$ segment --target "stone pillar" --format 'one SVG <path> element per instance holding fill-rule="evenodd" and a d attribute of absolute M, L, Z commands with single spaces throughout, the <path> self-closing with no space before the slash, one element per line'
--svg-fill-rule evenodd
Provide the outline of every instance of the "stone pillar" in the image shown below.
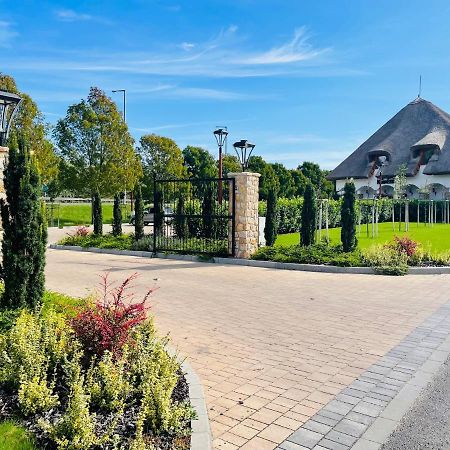
<path fill-rule="evenodd" d="M 229 173 L 227 177 L 235 179 L 235 227 L 234 231 L 235 245 L 235 257 L 240 258 L 249 258 L 258 249 L 259 229 L 258 219 L 259 183 L 260 173 L 242 172 L 244 173 Z M 229 245 L 231 249 L 233 234 L 231 229 L 229 231 Z M 230 213 L 232 213 L 232 204 L 230 201 Z M 230 182 L 230 190 L 233 188 Z M 232 198 L 231 191 L 230 198 Z"/>

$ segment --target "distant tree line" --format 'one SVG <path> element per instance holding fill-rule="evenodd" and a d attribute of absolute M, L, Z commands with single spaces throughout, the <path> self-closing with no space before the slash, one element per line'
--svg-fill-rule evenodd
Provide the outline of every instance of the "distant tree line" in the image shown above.
<path fill-rule="evenodd" d="M 218 164 L 216 158 L 204 148 L 189 145 L 181 150 L 173 139 L 153 134 L 145 134 L 136 144 L 115 102 L 100 89 L 93 87 L 86 98 L 68 107 L 66 115 L 52 128 L 45 121 L 35 102 L 26 94 L 19 91 L 13 78 L 0 72 L 0 89 L 21 95 L 24 99 L 14 124 L 27 139 L 33 161 L 38 171 L 43 187 L 43 194 L 52 198 L 63 194 L 90 197 L 92 202 L 93 222 L 97 231 L 101 232 L 102 222 L 99 199 L 109 196 L 123 198 L 125 193 L 133 192 L 138 188 L 142 190 L 142 198 L 149 200 L 153 195 L 153 177 L 164 178 L 210 178 L 218 176 Z M 334 185 L 326 179 L 327 171 L 321 169 L 317 163 L 304 162 L 295 169 L 288 169 L 283 164 L 266 162 L 261 156 L 251 156 L 247 170 L 260 173 L 260 200 L 267 200 L 270 196 L 277 198 L 291 198 L 303 196 L 307 185 L 312 185 L 319 197 L 325 198 L 333 195 Z M 223 157 L 223 177 L 232 172 L 239 172 L 241 167 L 235 155 L 228 154 Z"/>

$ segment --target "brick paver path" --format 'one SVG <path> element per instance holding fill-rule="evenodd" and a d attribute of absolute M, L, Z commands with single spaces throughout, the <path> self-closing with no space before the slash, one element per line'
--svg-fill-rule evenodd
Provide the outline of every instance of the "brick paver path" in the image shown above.
<path fill-rule="evenodd" d="M 218 449 L 274 449 L 369 367 L 398 343 L 423 321 L 448 300 L 449 275 L 393 277 L 312 273 L 175 261 L 48 250 L 47 287 L 73 295 L 83 295 L 98 283 L 98 273 L 109 270 L 117 281 L 136 271 L 142 274 L 136 292 L 143 292 L 145 286 L 157 285 L 159 289 L 153 296 L 153 309 L 160 332 L 169 333 L 182 354 L 187 356 L 204 383 L 214 439 L 214 447 Z"/>

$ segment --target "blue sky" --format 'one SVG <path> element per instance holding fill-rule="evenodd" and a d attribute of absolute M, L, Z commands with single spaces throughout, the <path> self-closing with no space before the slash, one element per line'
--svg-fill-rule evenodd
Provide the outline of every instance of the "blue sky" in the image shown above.
<path fill-rule="evenodd" d="M 90 86 L 95 85 L 109 92 L 113 89 L 127 89 L 127 121 L 134 138 L 152 132 L 173 138 L 180 146 L 197 145 L 216 151 L 212 132 L 216 125 L 228 125 L 231 141 L 247 138 L 256 144 L 255 153 L 272 162 L 279 161 L 293 168 L 305 160 L 313 160 L 331 169 L 402 107 L 417 96 L 419 73 L 423 76 L 422 96 L 450 112 L 450 2 L 441 0 L 393 0 L 363 1 L 359 0 L 273 1 L 266 0 L 150 1 L 140 0 L 118 1 L 108 0 L 62 2 L 21 0 L 16 2 L 0 0 L 0 70 L 15 77 L 20 89 L 32 95 L 51 124 L 64 115 L 68 106 L 86 96 Z M 121 95 L 111 94 L 121 106 Z"/>

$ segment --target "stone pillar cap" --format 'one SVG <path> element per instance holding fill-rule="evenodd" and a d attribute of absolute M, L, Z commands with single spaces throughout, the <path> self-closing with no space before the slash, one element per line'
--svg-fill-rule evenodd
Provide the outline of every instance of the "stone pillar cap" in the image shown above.
<path fill-rule="evenodd" d="M 231 172 L 226 176 L 231 177 L 241 176 L 245 176 L 250 177 L 248 176 L 260 177 L 261 175 L 261 174 L 254 172 Z"/>
<path fill-rule="evenodd" d="M 4 147 L 0 146 L 0 153 L 3 152 L 8 152 L 9 150 L 9 148 L 8 147 Z"/>

